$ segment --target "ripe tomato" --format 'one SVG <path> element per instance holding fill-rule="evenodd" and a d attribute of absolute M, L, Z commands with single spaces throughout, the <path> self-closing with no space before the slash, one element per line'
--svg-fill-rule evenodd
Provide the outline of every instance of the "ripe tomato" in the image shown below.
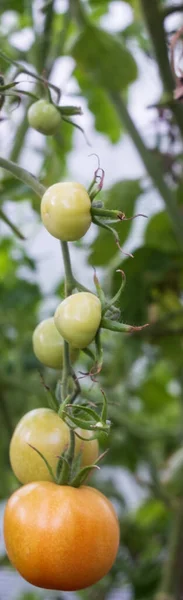
<path fill-rule="evenodd" d="M 47 101 L 43 99 L 41 99 L 31 105 L 28 111 L 28 121 L 30 126 L 40 132 L 46 135 L 53 135 L 57 131 L 59 126 L 61 123 L 61 116 L 59 112 L 55 106 Z"/>
<path fill-rule="evenodd" d="M 55 369 L 61 369 L 63 365 L 63 345 L 64 341 L 61 335 L 59 334 L 54 322 L 54 318 L 48 318 L 39 323 L 34 331 L 33 336 L 33 346 L 34 352 L 38 360 L 48 367 Z M 80 351 L 75 348 L 70 347 L 70 357 L 72 363 L 77 359 L 79 352 Z"/>
<path fill-rule="evenodd" d="M 63 241 L 74 241 L 83 237 L 89 228 L 91 223 L 91 202 L 88 194 L 84 186 L 78 183 L 70 182 L 61 182 L 55 184 L 48 188 L 42 198 L 41 205 L 41 216 L 44 225 L 51 235 Z"/>
<path fill-rule="evenodd" d="M 39 408 L 31 411 L 24 415 L 18 424 L 11 439 L 10 448 L 10 460 L 13 471 L 20 482 L 24 484 L 34 481 L 51 481 L 51 476 L 42 458 L 27 444 L 30 444 L 39 450 L 45 457 L 48 461 L 55 475 L 58 461 L 58 456 L 62 454 L 64 450 L 69 443 L 69 428 L 57 414 L 50 409 L 44 408 Z M 77 432 L 87 440 L 84 442 L 75 435 L 75 454 L 77 455 L 82 448 L 82 456 L 81 465 L 84 466 L 92 464 L 96 461 L 99 453 L 98 443 L 96 439 L 88 441 L 93 435 L 91 431 L 84 431 L 78 428 Z"/>
<path fill-rule="evenodd" d="M 51 589 L 71 591 L 82 589 L 92 585 L 98 581 L 108 573 L 116 557 L 119 541 L 119 526 L 114 509 L 110 501 L 101 493 L 92 487 L 82 486 L 78 488 L 57 485 L 49 482 L 36 482 L 24 486 L 13 494 L 6 505 L 4 521 L 4 533 L 7 552 L 10 560 L 22 576 L 33 585 L 47 589 Z"/>
<path fill-rule="evenodd" d="M 88 292 L 80 292 L 66 298 L 65 300 L 60 303 L 56 310 L 54 318 L 56 327 L 65 340 L 73 346 L 81 349 L 87 347 L 93 340 L 99 327 L 101 319 L 101 303 L 97 296 Z"/>

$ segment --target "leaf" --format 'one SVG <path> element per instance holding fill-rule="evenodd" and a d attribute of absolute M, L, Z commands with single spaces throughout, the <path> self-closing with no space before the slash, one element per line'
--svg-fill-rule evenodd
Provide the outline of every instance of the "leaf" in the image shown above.
<path fill-rule="evenodd" d="M 2 13 L 7 10 L 10 11 L 14 11 L 18 12 L 23 13 L 25 8 L 25 1 L 23 0 L 8 0 L 8 6 L 6 0 L 1 0 L 0 13 Z"/>
<path fill-rule="evenodd" d="M 121 122 L 105 90 L 98 86 L 93 84 L 92 77 L 82 71 L 78 69 L 75 69 L 75 75 L 79 84 L 81 89 L 88 101 L 88 106 L 90 110 L 93 114 L 95 119 L 95 126 L 96 130 L 108 136 L 112 143 L 116 143 L 120 138 L 122 130 Z"/>
<path fill-rule="evenodd" d="M 135 61 L 120 39 L 116 35 L 115 37 L 103 30 L 93 26 L 87 25 L 84 30 L 79 36 L 71 49 L 71 54 L 75 60 L 80 69 L 87 73 L 91 74 L 94 79 L 94 81 L 108 90 L 118 92 L 127 88 L 127 86 L 135 80 L 137 76 L 137 69 Z"/>
<path fill-rule="evenodd" d="M 136 201 L 138 197 L 142 192 L 139 180 L 124 180 L 117 183 L 107 191 L 106 197 L 105 208 L 118 209 L 125 213 L 127 217 L 133 216 Z M 112 235 L 106 231 L 100 229 L 100 233 L 91 246 L 91 251 L 89 257 L 89 263 L 96 266 L 105 266 L 119 250 Z M 132 221 L 123 221 L 116 225 L 115 228 L 118 232 L 121 245 L 123 245 L 129 234 L 132 223 Z M 119 275 L 118 277 L 118 283 L 119 281 Z"/>
<path fill-rule="evenodd" d="M 145 243 L 149 246 L 157 248 L 161 250 L 168 251 L 175 250 L 179 251 L 179 247 L 174 233 L 173 231 L 171 222 L 167 212 L 163 211 L 159 213 L 154 215 L 153 216 L 146 227 L 145 234 Z"/>
<path fill-rule="evenodd" d="M 167 405 L 173 401 L 175 402 L 175 397 L 168 393 L 164 385 L 157 381 L 153 377 L 143 382 L 142 386 L 136 390 L 135 389 L 135 393 L 142 399 L 144 406 L 144 410 L 150 413 L 157 413 L 162 411 Z"/>
<path fill-rule="evenodd" d="M 141 505 L 137 512 L 135 516 L 135 521 L 144 529 L 155 531 L 155 526 L 158 534 L 160 526 L 162 530 L 164 525 L 164 521 L 166 517 L 166 510 L 164 506 L 161 501 L 154 499 L 148 499 Z"/>
<path fill-rule="evenodd" d="M 122 268 L 125 273 L 127 281 L 121 300 L 121 309 L 124 322 L 134 325 L 140 325 L 148 320 L 148 307 L 153 298 L 153 291 L 160 286 L 160 290 L 163 285 L 171 288 L 172 282 L 176 286 L 180 276 L 183 277 L 183 270 L 182 257 L 181 253 L 177 254 L 163 251 L 145 245 L 134 252 L 134 259 L 129 258 L 124 260 L 118 268 Z M 119 283 L 118 273 L 114 273 L 112 294 L 117 291 Z"/>

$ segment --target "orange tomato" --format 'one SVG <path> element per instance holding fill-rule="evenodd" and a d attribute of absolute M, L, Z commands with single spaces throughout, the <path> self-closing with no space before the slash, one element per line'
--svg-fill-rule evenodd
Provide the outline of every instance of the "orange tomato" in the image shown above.
<path fill-rule="evenodd" d="M 13 494 L 6 505 L 4 521 L 4 533 L 7 552 L 10 560 L 22 576 L 30 583 L 41 588 L 70 591 L 83 589 L 94 584 L 107 574 L 115 560 L 119 543 L 119 524 L 112 504 L 102 493 L 91 487 L 83 486 L 76 488 L 65 486 L 60 486 L 50 482 L 35 482 L 24 486 Z"/>

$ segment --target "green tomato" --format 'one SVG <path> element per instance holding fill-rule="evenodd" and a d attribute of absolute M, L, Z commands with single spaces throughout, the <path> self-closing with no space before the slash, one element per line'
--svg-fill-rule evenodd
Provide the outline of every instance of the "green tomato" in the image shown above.
<path fill-rule="evenodd" d="M 101 303 L 97 296 L 88 292 L 81 292 L 70 296 L 60 303 L 56 310 L 54 318 L 56 327 L 65 340 L 73 346 L 81 349 L 87 347 L 93 340 L 100 325 L 101 317 Z"/>
<path fill-rule="evenodd" d="M 30 126 L 41 133 L 47 135 L 51 135 L 55 134 L 59 127 L 61 123 L 61 117 L 60 113 L 54 105 L 43 99 L 42 99 L 32 104 L 28 110 L 28 121 Z"/>
<path fill-rule="evenodd" d="M 69 428 L 57 414 L 50 409 L 44 408 L 39 408 L 31 411 L 24 415 L 18 424 L 11 439 L 10 448 L 10 462 L 14 473 L 20 482 L 24 484 L 35 481 L 51 481 L 51 476 L 43 460 L 34 449 L 30 448 L 29 443 L 42 453 L 49 463 L 55 475 L 59 456 L 61 455 L 68 445 L 70 439 Z M 75 436 L 75 456 L 82 450 L 81 466 L 85 466 L 95 463 L 99 453 L 98 443 L 96 439 L 90 440 L 93 434 L 92 432 L 78 428 L 76 431 L 86 440 L 86 442 Z"/>
<path fill-rule="evenodd" d="M 36 356 L 39 361 L 45 365 L 51 368 L 56 369 L 61 369 L 63 366 L 63 349 L 64 341 L 61 335 L 59 334 L 54 322 L 54 318 L 48 318 L 39 323 L 34 331 L 33 336 L 33 349 Z M 77 358 L 80 350 L 70 347 L 70 356 L 71 362 L 74 362 Z"/>
<path fill-rule="evenodd" d="M 63 241 L 76 241 L 85 235 L 91 224 L 91 202 L 88 194 L 83 185 L 75 182 L 61 182 L 50 186 L 42 197 L 41 206 L 41 217 L 45 227 L 51 235 Z"/>

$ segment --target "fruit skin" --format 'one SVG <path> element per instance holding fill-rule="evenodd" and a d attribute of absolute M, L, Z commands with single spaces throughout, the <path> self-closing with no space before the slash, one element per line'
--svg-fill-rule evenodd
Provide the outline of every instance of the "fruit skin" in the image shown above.
<path fill-rule="evenodd" d="M 54 318 L 52 317 L 41 321 L 35 329 L 33 335 L 33 349 L 37 359 L 45 365 L 51 368 L 56 369 L 62 369 L 63 365 L 63 349 L 64 341 L 61 335 L 59 334 L 54 322 Z M 70 357 L 72 364 L 77 358 L 80 350 L 70 347 Z"/>
<path fill-rule="evenodd" d="M 61 455 L 68 444 L 70 439 L 69 428 L 58 415 L 53 410 L 46 408 L 39 408 L 31 411 L 24 415 L 18 424 L 13 434 L 10 444 L 10 462 L 14 473 L 20 482 L 24 484 L 35 481 L 51 481 L 51 476 L 43 460 L 34 449 L 30 448 L 29 443 L 39 450 L 45 457 L 48 461 L 55 475 L 59 456 Z M 96 439 L 84 442 L 75 435 L 75 453 L 77 454 L 82 448 L 82 456 L 81 465 L 86 466 L 95 462 L 99 454 L 99 450 L 98 443 Z M 84 431 L 78 428 L 78 433 L 87 440 L 94 434 L 90 431 Z"/>
<path fill-rule="evenodd" d="M 83 589 L 99 581 L 110 569 L 115 560 L 119 543 L 119 525 L 112 503 L 101 493 L 92 487 L 82 486 L 78 488 L 67 486 L 61 486 L 48 482 L 37 482 L 22 487 L 11 496 L 6 506 L 4 520 L 4 531 L 5 543 L 9 559 L 23 577 L 33 585 L 47 589 L 71 591 Z"/>
<path fill-rule="evenodd" d="M 74 241 L 78 240 L 85 235 L 91 224 L 91 202 L 88 194 L 84 186 L 79 183 L 73 182 L 61 182 L 50 186 L 42 197 L 41 206 L 41 217 L 45 227 L 51 235 L 63 241 Z"/>
<path fill-rule="evenodd" d="M 54 105 L 50 103 L 43 99 L 41 99 L 36 102 L 32 104 L 28 110 L 28 121 L 30 126 L 41 133 L 47 135 L 51 135 L 55 134 L 58 128 L 61 123 L 61 117 L 60 113 Z"/>
<path fill-rule="evenodd" d="M 81 349 L 87 347 L 93 340 L 99 327 L 101 319 L 101 303 L 97 296 L 88 292 L 80 292 L 68 297 L 60 303 L 56 310 L 54 317 L 56 327 L 65 340 L 73 346 Z"/>

